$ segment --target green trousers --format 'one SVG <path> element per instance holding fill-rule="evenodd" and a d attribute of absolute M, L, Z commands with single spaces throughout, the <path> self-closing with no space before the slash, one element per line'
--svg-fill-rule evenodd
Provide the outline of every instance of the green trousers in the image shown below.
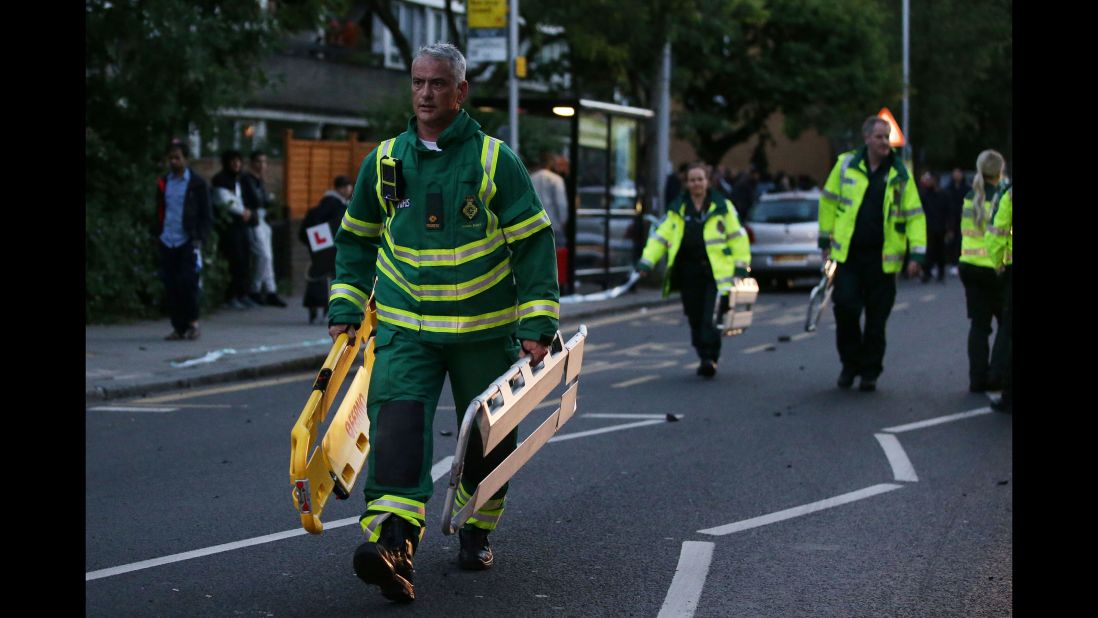
<path fill-rule="evenodd" d="M 375 344 L 375 362 L 370 381 L 368 404 L 370 450 L 364 492 L 367 505 L 362 527 L 376 514 L 390 512 L 423 526 L 424 506 L 433 492 L 433 418 L 445 378 L 449 374 L 459 427 L 468 404 L 517 360 L 520 349 L 519 341 L 513 336 L 456 344 L 435 344 L 421 341 L 416 332 L 380 323 Z M 479 432 L 474 430 L 471 434 L 464 464 L 462 486 L 458 491 L 458 506 L 463 505 L 476 485 L 516 448 L 517 429 L 484 458 Z M 507 489 L 505 484 L 481 510 L 470 523 L 486 529 L 495 529 Z"/>

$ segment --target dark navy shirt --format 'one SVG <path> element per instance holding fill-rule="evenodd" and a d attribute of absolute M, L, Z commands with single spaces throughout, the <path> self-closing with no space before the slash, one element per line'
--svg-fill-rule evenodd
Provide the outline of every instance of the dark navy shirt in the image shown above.
<path fill-rule="evenodd" d="M 889 171 L 893 163 L 893 155 L 889 154 L 879 165 L 875 171 L 870 171 L 868 177 L 868 185 L 857 214 L 853 236 L 851 240 L 851 251 L 879 252 L 883 249 L 884 239 L 884 217 L 883 204 Z M 865 162 L 867 169 L 869 168 L 868 157 Z"/>

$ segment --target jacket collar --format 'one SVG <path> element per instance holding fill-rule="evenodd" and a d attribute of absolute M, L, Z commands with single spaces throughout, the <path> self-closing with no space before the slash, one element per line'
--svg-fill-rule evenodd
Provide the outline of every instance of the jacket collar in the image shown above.
<path fill-rule="evenodd" d="M 895 176 L 902 182 L 906 183 L 908 176 L 907 167 L 903 164 L 901 152 L 896 149 L 891 149 L 891 167 L 895 172 Z M 851 161 L 851 166 L 868 173 L 868 165 L 867 146 L 862 146 L 854 151 L 853 159 Z"/>
<path fill-rule="evenodd" d="M 710 187 L 707 191 L 706 199 L 707 207 L 703 213 L 706 217 L 712 214 L 723 214 L 728 210 L 725 202 L 726 198 L 721 194 L 718 194 L 714 188 Z M 681 216 L 685 218 L 686 208 L 693 208 L 692 200 L 688 192 L 683 192 L 678 199 L 678 203 L 673 205 L 671 209 Z"/>
<path fill-rule="evenodd" d="M 451 124 L 442 133 L 436 142 L 439 148 L 445 150 L 450 147 L 465 141 L 474 135 L 477 131 L 481 129 L 481 125 L 462 108 Z M 413 114 L 408 121 L 406 132 L 413 141 L 417 148 L 427 150 L 418 139 L 416 118 Z"/>

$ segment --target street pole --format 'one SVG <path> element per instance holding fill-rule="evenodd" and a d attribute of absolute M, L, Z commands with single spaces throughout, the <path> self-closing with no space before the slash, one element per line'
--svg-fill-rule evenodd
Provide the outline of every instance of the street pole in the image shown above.
<path fill-rule="evenodd" d="M 909 0 L 902 0 L 903 13 L 902 24 L 903 54 L 903 90 L 902 129 L 905 135 L 904 151 L 907 156 L 903 157 L 910 162 L 913 158 L 911 144 L 911 129 L 909 123 L 909 34 Z"/>
<path fill-rule="evenodd" d="M 656 202 L 660 205 L 660 212 L 666 212 L 667 204 L 663 204 L 662 184 L 671 172 L 671 166 L 669 160 L 669 139 L 671 51 L 671 45 L 669 41 L 664 46 L 659 76 L 659 96 L 656 158 L 658 171 L 655 185 L 657 196 Z"/>
<path fill-rule="evenodd" d="M 508 28 L 509 28 L 509 99 L 508 104 L 509 118 L 510 148 L 518 155 L 519 151 L 518 104 L 518 79 L 516 73 L 516 59 L 518 55 L 518 8 L 519 0 L 509 0 L 510 8 Z"/>

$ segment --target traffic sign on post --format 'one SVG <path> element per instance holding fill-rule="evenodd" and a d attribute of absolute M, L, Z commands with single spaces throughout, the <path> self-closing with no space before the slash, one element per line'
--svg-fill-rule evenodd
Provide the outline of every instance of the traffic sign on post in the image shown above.
<path fill-rule="evenodd" d="M 889 141 L 891 147 L 901 147 L 905 145 L 905 137 L 899 125 L 887 107 L 883 107 L 877 114 L 878 117 L 886 121 L 890 127 L 890 137 Z"/>

